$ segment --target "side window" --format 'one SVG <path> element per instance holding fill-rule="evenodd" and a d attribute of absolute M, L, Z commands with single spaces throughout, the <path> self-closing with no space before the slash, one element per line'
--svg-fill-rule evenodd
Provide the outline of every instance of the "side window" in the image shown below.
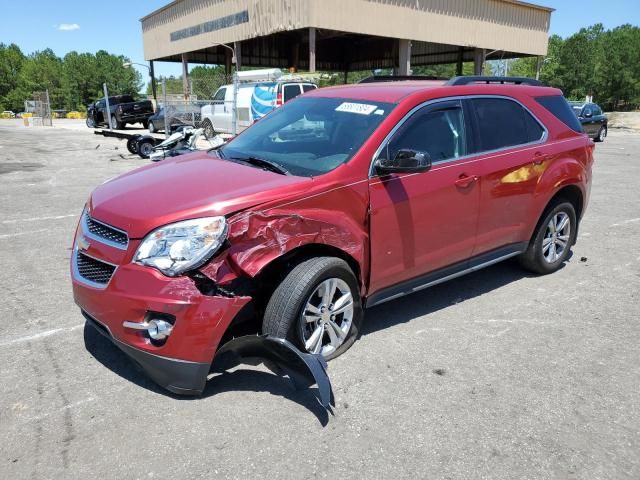
<path fill-rule="evenodd" d="M 434 162 L 458 158 L 466 154 L 466 144 L 464 134 L 464 123 L 462 109 L 460 105 L 453 102 L 447 102 L 447 106 L 427 106 L 413 114 L 399 129 L 393 136 L 380 156 L 392 159 L 396 156 L 399 150 L 404 149 L 428 153 Z"/>
<path fill-rule="evenodd" d="M 476 114 L 478 124 L 479 144 L 477 151 L 487 151 L 519 145 L 539 140 L 543 137 L 544 130 L 527 110 L 517 103 L 508 99 L 488 98 L 471 99 L 472 107 Z"/>
<path fill-rule="evenodd" d="M 576 132 L 582 133 L 583 131 L 580 121 L 579 121 L 564 97 L 560 95 L 555 95 L 551 96 L 544 96 L 536 97 L 535 100 L 562 122 Z"/>
<path fill-rule="evenodd" d="M 299 84 L 293 84 L 289 85 L 284 85 L 283 88 L 283 99 L 285 103 L 301 94 L 301 92 Z"/>
<path fill-rule="evenodd" d="M 226 88 L 220 88 L 216 93 L 213 99 L 215 101 L 224 101 L 225 98 Z"/>
<path fill-rule="evenodd" d="M 313 90 L 317 88 L 317 86 L 312 84 L 304 84 L 302 85 L 303 93 L 308 91 Z"/>

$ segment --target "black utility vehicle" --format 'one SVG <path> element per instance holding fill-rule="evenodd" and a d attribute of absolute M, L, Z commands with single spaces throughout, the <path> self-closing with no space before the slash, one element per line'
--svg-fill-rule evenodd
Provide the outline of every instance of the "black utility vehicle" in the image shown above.
<path fill-rule="evenodd" d="M 106 101 L 104 97 L 89 106 L 87 112 L 87 118 L 86 123 L 88 127 L 93 128 L 103 124 L 109 125 L 108 117 L 111 116 L 112 127 L 116 129 L 120 129 L 124 128 L 126 124 L 141 123 L 146 129 L 148 126 L 148 118 L 154 114 L 154 108 L 152 102 L 148 100 L 139 101 L 135 102 L 133 98 L 129 95 L 120 95 L 107 98 L 109 101 L 109 112 L 107 112 Z"/>
<path fill-rule="evenodd" d="M 594 103 L 590 103 L 571 101 L 570 103 L 583 128 L 584 132 L 596 141 L 601 142 L 606 138 L 608 129 L 608 120 L 606 116 L 598 105 Z"/>

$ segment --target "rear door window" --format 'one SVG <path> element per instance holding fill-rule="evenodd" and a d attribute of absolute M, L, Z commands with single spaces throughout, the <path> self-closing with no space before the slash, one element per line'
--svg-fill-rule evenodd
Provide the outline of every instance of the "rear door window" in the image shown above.
<path fill-rule="evenodd" d="M 583 132 L 582 125 L 572 110 L 565 98 L 561 95 L 555 95 L 551 96 L 544 96 L 536 97 L 535 100 L 562 122 L 574 131 L 581 133 Z"/>
<path fill-rule="evenodd" d="M 541 140 L 544 134 L 544 130 L 537 120 L 524 108 L 518 103 L 509 99 L 493 98 L 477 98 L 470 101 L 476 116 L 479 141 L 475 151 L 488 151 L 521 145 Z"/>
<path fill-rule="evenodd" d="M 283 86 L 283 99 L 284 103 L 285 103 L 300 95 L 301 91 L 299 84 L 287 84 Z"/>

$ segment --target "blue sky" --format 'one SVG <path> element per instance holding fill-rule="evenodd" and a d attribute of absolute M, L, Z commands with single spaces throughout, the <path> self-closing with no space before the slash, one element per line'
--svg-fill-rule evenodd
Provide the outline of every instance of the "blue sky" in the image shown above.
<path fill-rule="evenodd" d="M 124 54 L 136 62 L 144 62 L 141 29 L 139 21 L 141 17 L 166 4 L 170 0 L 110 0 L 106 2 L 90 2 L 78 0 L 32 0 L 28 2 L 4 0 L 0 22 L 0 42 L 18 44 L 25 53 L 50 48 L 61 57 L 71 50 L 94 52 L 101 49 L 117 54 Z M 552 15 L 551 33 L 567 36 L 584 26 L 600 22 L 609 28 L 625 23 L 640 25 L 640 0 L 531 0 L 529 1 L 557 9 Z M 156 74 L 180 74 L 180 68 L 177 64 L 156 63 Z M 146 81 L 147 71 L 138 67 Z"/>

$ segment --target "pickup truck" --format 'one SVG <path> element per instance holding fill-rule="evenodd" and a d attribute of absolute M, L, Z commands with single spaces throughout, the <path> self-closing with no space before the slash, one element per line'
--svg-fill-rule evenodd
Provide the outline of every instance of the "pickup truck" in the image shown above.
<path fill-rule="evenodd" d="M 146 129 L 148 126 L 148 120 L 150 116 L 154 114 L 154 108 L 152 102 L 148 100 L 138 101 L 136 103 L 130 95 L 120 95 L 107 98 L 109 101 L 109 112 L 107 113 L 106 101 L 104 97 L 98 100 L 94 103 L 88 106 L 86 123 L 89 128 L 94 128 L 101 124 L 109 124 L 108 118 L 111 117 L 112 123 L 112 127 L 116 129 L 123 129 L 126 124 L 141 123 Z"/>

